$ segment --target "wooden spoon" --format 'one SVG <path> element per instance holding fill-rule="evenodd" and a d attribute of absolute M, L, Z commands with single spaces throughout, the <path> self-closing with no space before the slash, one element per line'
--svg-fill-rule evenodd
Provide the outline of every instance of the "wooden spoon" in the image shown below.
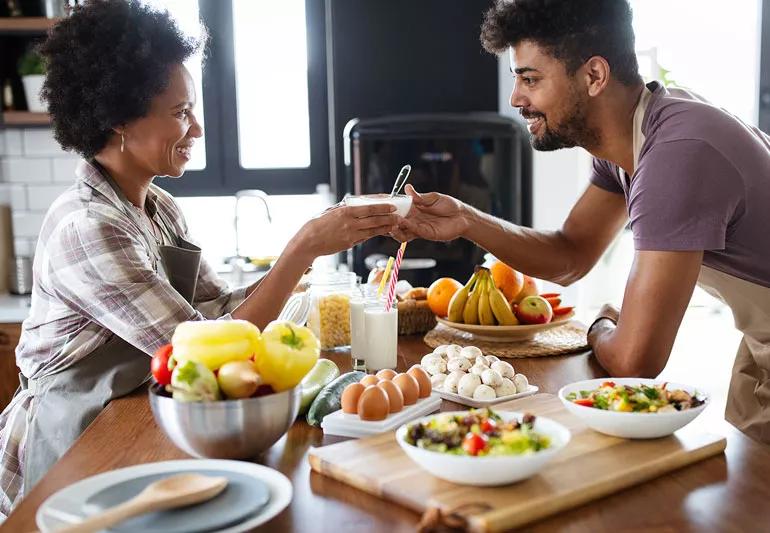
<path fill-rule="evenodd" d="M 196 504 L 206 501 L 216 496 L 224 490 L 228 482 L 226 477 L 212 477 L 191 473 L 176 475 L 154 482 L 146 487 L 143 491 L 133 498 L 121 504 L 89 517 L 81 522 L 58 530 L 58 533 L 88 533 L 103 530 L 130 518 L 143 514 Z"/>

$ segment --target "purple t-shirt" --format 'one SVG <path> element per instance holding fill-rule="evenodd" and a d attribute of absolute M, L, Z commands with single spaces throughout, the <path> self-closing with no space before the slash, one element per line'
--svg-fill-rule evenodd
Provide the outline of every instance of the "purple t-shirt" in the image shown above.
<path fill-rule="evenodd" d="M 591 182 L 608 191 L 625 195 L 636 250 L 683 251 L 704 250 L 703 265 L 770 288 L 770 137 L 732 115 L 681 89 L 668 89 L 656 83 L 648 85 L 653 90 L 641 126 L 644 137 L 635 171 L 630 180 L 614 163 L 594 158 Z"/>

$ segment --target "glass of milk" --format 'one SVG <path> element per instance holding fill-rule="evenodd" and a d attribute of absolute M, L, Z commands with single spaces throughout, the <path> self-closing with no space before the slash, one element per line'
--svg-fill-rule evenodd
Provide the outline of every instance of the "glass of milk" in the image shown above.
<path fill-rule="evenodd" d="M 411 207 L 412 201 L 412 197 L 407 195 L 397 195 L 392 197 L 388 194 L 383 193 L 381 194 L 355 195 L 349 195 L 345 197 L 344 202 L 346 206 L 357 206 L 381 204 L 393 204 L 396 208 L 396 214 L 402 217 L 407 215 Z"/>
<path fill-rule="evenodd" d="M 397 305 L 393 305 L 390 310 L 386 312 L 384 303 L 380 302 L 376 305 L 364 308 L 364 331 L 366 338 L 366 367 L 368 371 L 376 371 L 387 368 L 395 369 L 397 365 L 398 319 Z"/>
<path fill-rule="evenodd" d="M 365 309 L 370 308 L 382 307 L 383 305 L 380 299 L 373 295 L 369 294 L 361 294 L 352 298 L 350 302 L 350 328 L 352 368 L 355 370 L 367 371 L 367 365 L 366 363 L 368 346 L 365 331 L 365 322 L 364 313 Z"/>

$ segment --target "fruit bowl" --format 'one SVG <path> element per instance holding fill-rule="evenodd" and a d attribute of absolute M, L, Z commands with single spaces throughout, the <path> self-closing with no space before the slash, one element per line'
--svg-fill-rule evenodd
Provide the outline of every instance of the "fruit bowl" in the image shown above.
<path fill-rule="evenodd" d="M 564 315 L 554 318 L 551 322 L 543 324 L 504 326 L 492 326 L 476 325 L 453 322 L 437 317 L 437 321 L 441 324 L 464 332 L 471 333 L 475 339 L 493 342 L 520 341 L 528 340 L 534 337 L 537 333 L 559 327 L 568 323 L 575 313 L 572 311 Z"/>
<path fill-rule="evenodd" d="M 284 391 L 253 398 L 204 402 L 184 402 L 170 397 L 157 384 L 149 388 L 150 405 L 157 424 L 177 447 L 194 457 L 222 459 L 249 459 L 268 449 L 286 433 L 296 418 L 300 404 L 301 386 Z"/>

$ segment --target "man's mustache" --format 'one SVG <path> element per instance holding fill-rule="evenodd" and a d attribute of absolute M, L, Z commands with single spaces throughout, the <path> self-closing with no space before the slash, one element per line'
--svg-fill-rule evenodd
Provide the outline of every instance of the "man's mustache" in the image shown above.
<path fill-rule="evenodd" d="M 521 116 L 526 119 L 531 119 L 545 117 L 545 115 L 544 114 L 532 111 L 529 111 L 522 109 L 520 111 Z"/>

